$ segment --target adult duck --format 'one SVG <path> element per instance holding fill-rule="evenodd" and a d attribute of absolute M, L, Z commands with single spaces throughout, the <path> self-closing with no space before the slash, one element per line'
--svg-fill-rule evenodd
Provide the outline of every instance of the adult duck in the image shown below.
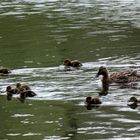
<path fill-rule="evenodd" d="M 115 72 L 109 75 L 107 68 L 103 66 L 101 66 L 98 71 L 97 75 L 95 76 L 98 77 L 100 75 L 104 76 L 103 77 L 102 81 L 108 83 L 108 84 L 115 83 L 126 83 L 140 81 L 140 75 L 136 73 L 138 72 L 135 70 L 130 70 L 119 72 Z"/>
<path fill-rule="evenodd" d="M 73 67 L 78 68 L 82 66 L 82 63 L 80 61 L 76 60 L 72 60 L 72 61 L 68 59 L 66 59 L 65 61 L 64 59 L 64 64 L 63 62 L 64 66 L 69 67 Z"/>
<path fill-rule="evenodd" d="M 98 71 L 96 75 L 96 77 L 99 77 L 101 75 L 103 76 L 102 81 L 103 92 L 108 92 L 109 88 L 109 86 L 113 83 L 117 83 L 121 85 L 122 87 L 125 86 L 125 88 L 128 87 L 133 87 L 132 83 L 131 84 L 131 85 L 127 83 L 134 82 L 140 81 L 140 75 L 139 73 L 138 75 L 136 70 L 132 70 L 132 69 L 130 70 L 118 72 L 115 72 L 109 75 L 107 68 L 103 66 L 101 66 Z"/>

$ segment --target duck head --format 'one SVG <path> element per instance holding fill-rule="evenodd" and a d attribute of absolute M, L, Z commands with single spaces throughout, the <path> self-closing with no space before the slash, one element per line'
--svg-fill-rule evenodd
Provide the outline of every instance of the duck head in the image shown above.
<path fill-rule="evenodd" d="M 99 75 L 108 76 L 108 72 L 106 67 L 102 66 L 100 67 L 99 68 L 99 69 L 96 75 L 96 77 L 97 77 L 101 76 Z"/>
<path fill-rule="evenodd" d="M 20 88 L 21 87 L 21 83 L 17 83 L 16 86 L 16 88 Z"/>
<path fill-rule="evenodd" d="M 90 103 L 92 99 L 92 98 L 93 97 L 89 96 L 87 97 L 86 98 L 86 103 Z"/>

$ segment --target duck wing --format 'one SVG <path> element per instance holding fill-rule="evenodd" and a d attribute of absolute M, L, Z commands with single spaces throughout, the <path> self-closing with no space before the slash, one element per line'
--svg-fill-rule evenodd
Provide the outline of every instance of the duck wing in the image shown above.
<path fill-rule="evenodd" d="M 124 83 L 128 82 L 128 75 L 126 73 L 122 72 L 115 72 L 117 73 L 112 73 L 109 78 L 110 83 L 114 83 L 112 82 L 119 83 Z"/>
<path fill-rule="evenodd" d="M 111 74 L 109 79 L 110 79 L 111 82 L 120 83 L 124 83 L 136 81 L 140 81 L 140 75 L 139 77 L 136 70 L 129 69 L 131 70 L 129 70 L 120 72 L 116 72 Z"/>

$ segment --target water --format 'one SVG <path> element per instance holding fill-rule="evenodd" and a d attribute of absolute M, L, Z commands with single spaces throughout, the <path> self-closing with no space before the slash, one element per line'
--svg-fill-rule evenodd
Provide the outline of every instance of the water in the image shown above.
<path fill-rule="evenodd" d="M 127 100 L 134 95 L 139 98 L 139 84 L 134 88 L 121 88 L 117 86 L 110 87 L 109 92 L 105 97 L 100 95 L 101 87 L 100 79 L 94 78 L 100 65 L 107 66 L 110 72 L 123 70 L 131 68 L 138 70 L 140 73 L 140 43 L 139 39 L 140 33 L 140 1 L 138 0 L 79 0 L 20 0 L 0 0 L 0 65 L 11 69 L 12 73 L 8 76 L 4 77 L 0 77 L 0 90 L 4 91 L 7 85 L 15 86 L 17 82 L 28 84 L 37 95 L 36 97 L 27 99 L 23 105 L 18 99 L 16 94 L 11 101 L 7 101 L 5 93 L 1 93 L 0 100 L 0 118 L 1 122 L 0 129 L 0 140 L 10 140 L 14 139 L 25 140 L 31 139 L 40 140 L 63 140 L 67 139 L 76 140 L 94 140 L 98 139 L 103 140 L 140 140 L 140 122 L 139 118 L 140 110 L 139 106 L 134 109 L 130 108 L 127 104 Z M 64 71 L 63 60 L 68 58 L 73 59 L 78 59 L 84 64 L 80 70 Z M 87 96 L 100 96 L 103 103 L 98 107 L 87 110 L 84 102 Z"/>

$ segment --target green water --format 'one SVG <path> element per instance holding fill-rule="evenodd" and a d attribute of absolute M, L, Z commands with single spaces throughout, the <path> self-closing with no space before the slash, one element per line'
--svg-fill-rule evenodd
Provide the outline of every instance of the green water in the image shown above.
<path fill-rule="evenodd" d="M 101 97 L 102 105 L 98 108 L 93 108 L 91 111 L 86 109 L 84 102 L 87 96 L 98 96 L 101 89 L 97 79 L 94 78 L 99 66 L 106 65 L 110 71 L 117 71 L 130 68 L 134 68 L 140 72 L 140 38 L 140 21 L 139 10 L 140 4 L 139 0 L 62 0 L 0 0 L 0 66 L 7 67 L 13 71 L 8 77 L 0 77 L 0 88 L 3 92 L 7 85 L 15 86 L 17 82 L 28 84 L 37 93 L 37 97 L 31 99 L 27 99 L 24 104 L 17 100 L 17 96 L 8 102 L 5 95 L 0 95 L 0 118 L 1 122 L 0 129 L 0 139 L 3 140 L 53 140 L 62 140 L 66 139 L 77 140 L 93 140 L 98 139 L 105 140 L 140 140 L 140 123 L 139 116 L 140 112 L 139 107 L 132 109 L 126 105 L 129 97 L 134 95 L 139 98 L 139 88 L 132 89 L 130 88 L 122 89 L 115 87 L 110 88 L 109 95 Z M 82 69 L 65 72 L 62 65 L 63 59 L 79 59 L 83 64 Z"/>

